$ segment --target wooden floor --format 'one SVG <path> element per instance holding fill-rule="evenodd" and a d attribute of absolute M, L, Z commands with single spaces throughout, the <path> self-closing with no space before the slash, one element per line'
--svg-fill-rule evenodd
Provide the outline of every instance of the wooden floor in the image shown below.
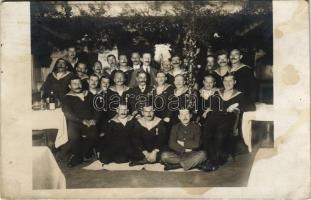
<path fill-rule="evenodd" d="M 216 171 L 212 172 L 195 171 L 191 172 L 160 172 L 140 170 L 138 171 L 110 171 L 104 170 L 94 171 L 81 169 L 90 163 L 87 163 L 70 169 L 65 166 L 65 163 L 59 162 L 59 165 L 66 178 L 67 184 L 67 188 L 107 188 L 122 187 L 139 188 L 143 187 L 147 188 L 152 187 L 243 187 L 247 186 L 249 175 L 257 149 L 254 149 L 253 153 L 248 153 L 237 156 L 235 161 L 230 161 Z"/>

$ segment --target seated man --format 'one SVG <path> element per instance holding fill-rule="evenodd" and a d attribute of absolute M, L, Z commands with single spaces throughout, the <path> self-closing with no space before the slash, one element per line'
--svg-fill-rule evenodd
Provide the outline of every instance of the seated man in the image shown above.
<path fill-rule="evenodd" d="M 125 103 L 122 104 L 120 103 L 117 109 L 117 115 L 110 120 L 109 120 L 105 136 L 99 147 L 100 154 L 99 158 L 102 163 L 107 164 L 111 162 L 120 163 L 124 163 L 129 162 L 131 153 L 130 136 L 132 129 L 132 116 L 128 116 L 128 109 Z"/>
<path fill-rule="evenodd" d="M 159 118 L 155 117 L 153 108 L 151 104 L 148 104 L 143 107 L 142 113 L 143 117 L 138 119 L 134 124 L 133 130 L 131 132 L 131 136 L 133 148 L 133 157 L 134 161 L 130 163 L 130 166 L 140 165 L 148 163 L 154 163 L 158 161 L 160 157 L 161 152 L 167 145 L 167 139 L 168 139 L 166 131 L 165 123 Z"/>
<path fill-rule="evenodd" d="M 98 135 L 96 127 L 97 117 L 97 113 L 93 106 L 93 96 L 90 92 L 82 90 L 82 86 L 80 78 L 76 76 L 72 77 L 69 84 L 70 92 L 65 95 L 63 99 L 62 105 L 62 109 L 66 118 L 67 122 L 68 138 L 68 145 L 72 154 L 69 160 L 68 164 L 69 168 L 75 166 L 83 162 L 83 159 L 89 159 L 92 155 L 92 149 L 96 141 Z M 86 135 L 84 142 L 82 139 L 82 135 Z"/>
<path fill-rule="evenodd" d="M 180 122 L 172 127 L 171 133 L 169 141 L 169 147 L 172 151 L 163 152 L 161 156 L 161 160 L 165 166 L 164 170 L 168 170 L 180 168 L 182 167 L 185 171 L 196 167 L 202 163 L 206 160 L 206 156 L 204 151 L 195 151 L 200 147 L 200 142 L 201 130 L 198 124 L 190 121 L 191 117 L 191 112 L 187 109 L 183 109 L 179 111 L 179 117 Z"/>

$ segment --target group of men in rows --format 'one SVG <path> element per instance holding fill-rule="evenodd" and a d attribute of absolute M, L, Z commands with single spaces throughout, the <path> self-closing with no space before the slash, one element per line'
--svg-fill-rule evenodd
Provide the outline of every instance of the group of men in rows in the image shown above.
<path fill-rule="evenodd" d="M 187 88 L 185 76 L 186 70 L 182 68 L 182 58 L 176 55 L 170 59 L 162 62 L 160 69 L 151 66 L 152 61 L 150 53 L 143 53 L 141 57 L 139 53 L 135 52 L 131 54 L 132 67 L 128 66 L 127 55 L 119 55 L 119 65 L 112 54 L 106 58 L 111 67 L 103 69 L 100 62 L 96 61 L 91 69 L 85 63 L 77 61 L 71 73 L 69 62 L 65 59 L 59 59 L 43 87 L 43 96 L 48 94 L 53 89 L 60 101 L 67 123 L 69 142 L 66 144 L 69 148 L 70 157 L 67 166 L 75 166 L 93 157 L 95 149 L 98 158 L 102 163 L 107 164 L 111 162 L 122 163 L 129 162 L 130 166 L 159 162 L 164 164 L 166 170 L 181 168 L 187 170 L 197 167 L 206 171 L 213 171 L 226 162 L 229 154 L 234 154 L 232 139 L 237 130 L 241 114 L 245 111 L 256 109 L 250 100 L 252 88 L 249 87 L 254 79 L 252 69 L 240 62 L 242 56 L 239 50 L 235 49 L 230 52 L 231 67 L 229 63 L 227 52 L 221 51 L 215 56 L 207 55 L 207 65 L 201 77 L 196 77 L 197 82 L 195 88 Z M 219 66 L 216 67 L 216 59 Z"/>

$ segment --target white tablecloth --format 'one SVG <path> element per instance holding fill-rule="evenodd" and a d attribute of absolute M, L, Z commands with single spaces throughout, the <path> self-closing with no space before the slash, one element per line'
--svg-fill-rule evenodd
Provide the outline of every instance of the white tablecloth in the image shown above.
<path fill-rule="evenodd" d="M 248 147 L 249 152 L 253 151 L 252 150 L 252 146 L 251 142 L 252 136 L 252 120 L 259 121 L 274 121 L 274 118 L 273 105 L 261 104 L 257 103 L 259 104 L 256 104 L 256 111 L 246 112 L 243 113 L 242 122 L 242 130 L 243 138 L 245 143 Z"/>
<path fill-rule="evenodd" d="M 56 148 L 66 143 L 68 140 L 67 128 L 66 123 L 65 117 L 61 109 L 58 109 L 54 110 L 44 110 L 32 111 L 31 117 L 32 125 L 32 130 L 54 129 L 58 129 L 57 138 L 56 136 L 55 146 Z"/>
<path fill-rule="evenodd" d="M 66 189 L 66 180 L 64 175 L 60 169 L 53 155 L 48 147 L 43 146 L 41 147 L 32 147 L 32 167 L 33 185 L 33 189 Z"/>

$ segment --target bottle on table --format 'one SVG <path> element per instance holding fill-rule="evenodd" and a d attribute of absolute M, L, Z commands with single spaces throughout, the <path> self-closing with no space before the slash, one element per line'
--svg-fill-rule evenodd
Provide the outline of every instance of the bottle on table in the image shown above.
<path fill-rule="evenodd" d="M 56 98 L 54 94 L 54 92 L 52 89 L 49 96 L 49 110 L 55 110 L 56 108 Z"/>

